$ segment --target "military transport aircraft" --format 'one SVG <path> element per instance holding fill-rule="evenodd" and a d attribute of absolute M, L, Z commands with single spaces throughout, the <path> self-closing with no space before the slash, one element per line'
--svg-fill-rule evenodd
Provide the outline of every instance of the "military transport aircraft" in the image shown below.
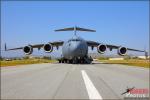
<path fill-rule="evenodd" d="M 63 41 L 49 42 L 46 44 L 42 44 L 28 45 L 23 47 L 8 49 L 7 48 L 5 43 L 5 51 L 12 50 L 17 50 L 22 49 L 25 54 L 28 55 L 32 54 L 33 50 L 33 48 L 37 48 L 39 51 L 42 47 L 46 53 L 51 53 L 53 51 L 53 47 L 56 47 L 58 51 L 60 45 L 61 47 L 62 45 L 62 58 L 57 60 L 59 60 L 59 63 L 71 63 L 75 64 L 80 63 L 90 63 L 92 62 L 92 58 L 88 56 L 88 47 L 91 47 L 92 51 L 94 47 L 98 47 L 97 48 L 98 53 L 102 54 L 106 52 L 106 51 L 108 47 L 111 52 L 113 48 L 114 49 L 118 49 L 118 54 L 122 56 L 126 55 L 126 54 L 128 50 L 141 52 L 145 52 L 144 50 L 140 50 L 128 48 L 121 46 L 112 45 L 108 44 L 104 44 L 97 42 L 93 41 L 89 41 L 85 40 L 78 36 L 77 36 L 76 32 L 79 31 L 96 32 L 95 30 L 88 29 L 77 27 L 76 26 L 74 27 L 66 28 L 55 30 L 56 32 L 61 31 L 74 31 L 74 36 L 70 39 L 66 41 Z"/>

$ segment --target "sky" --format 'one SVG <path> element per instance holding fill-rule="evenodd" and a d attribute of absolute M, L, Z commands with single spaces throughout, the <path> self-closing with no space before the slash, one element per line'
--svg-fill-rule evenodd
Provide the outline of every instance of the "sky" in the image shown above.
<path fill-rule="evenodd" d="M 4 44 L 7 43 L 7 48 L 21 47 L 30 44 L 34 44 L 45 43 L 60 40 L 67 40 L 73 36 L 73 32 L 54 32 L 55 29 L 77 26 L 85 28 L 94 29 L 97 31 L 95 32 L 77 32 L 78 35 L 86 40 L 91 40 L 106 44 L 113 44 L 142 50 L 145 49 L 148 51 L 149 47 L 149 5 L 148 1 L 69 1 L 12 1 L 2 1 L 1 4 L 1 43 L 2 55 L 7 57 L 12 56 L 22 56 L 25 54 L 20 50 L 14 51 L 10 51 L 4 52 Z M 33 55 L 51 55 L 53 56 L 61 54 L 61 47 L 59 51 L 55 50 L 51 54 L 47 54 L 42 50 L 38 51 L 35 49 Z M 141 55 L 141 53 L 132 53 L 136 55 Z M 108 52 L 109 55 L 117 52 L 111 52 L 113 53 Z M 96 49 L 92 52 L 96 52 Z"/>

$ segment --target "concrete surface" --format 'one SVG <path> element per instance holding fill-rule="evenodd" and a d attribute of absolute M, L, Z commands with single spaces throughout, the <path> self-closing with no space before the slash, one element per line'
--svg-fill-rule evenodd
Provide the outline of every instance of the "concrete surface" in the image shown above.
<path fill-rule="evenodd" d="M 80 64 L 76 65 L 68 64 L 59 64 L 55 63 L 57 64 L 42 64 L 22 65 L 10 67 L 5 67 L 1 68 L 1 98 L 4 99 L 101 99 L 122 99 L 126 96 L 125 95 L 121 95 L 121 93 L 125 92 L 127 87 L 144 88 L 149 89 L 149 69 L 144 68 L 136 67 L 121 65 L 113 64 L 115 65 L 99 63 L 89 64 L 80 65 Z"/>

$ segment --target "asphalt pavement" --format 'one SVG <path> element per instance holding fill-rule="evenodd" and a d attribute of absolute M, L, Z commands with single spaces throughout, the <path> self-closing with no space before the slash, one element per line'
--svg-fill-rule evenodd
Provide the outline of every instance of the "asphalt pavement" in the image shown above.
<path fill-rule="evenodd" d="M 50 64 L 46 63 L 48 64 L 40 64 L 22 65 L 7 67 L 2 67 L 1 70 L 1 99 L 123 99 L 126 95 L 127 94 L 121 95 L 121 94 L 126 91 L 127 87 L 131 88 L 135 86 L 135 89 L 149 89 L 149 69 L 147 68 L 136 67 L 123 65 L 111 64 L 96 63 L 90 64 L 75 64 L 77 65 L 71 64 L 57 64 L 59 63 Z"/>

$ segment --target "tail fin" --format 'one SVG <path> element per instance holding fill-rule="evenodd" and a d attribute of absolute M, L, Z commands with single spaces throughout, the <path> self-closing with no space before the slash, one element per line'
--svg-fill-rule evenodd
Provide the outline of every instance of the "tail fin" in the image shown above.
<path fill-rule="evenodd" d="M 54 30 L 57 32 L 60 31 L 74 31 L 74 32 L 76 36 L 76 31 L 82 31 L 93 32 L 97 32 L 94 30 L 84 28 L 76 27 L 77 26 L 74 27 L 66 28 Z"/>

